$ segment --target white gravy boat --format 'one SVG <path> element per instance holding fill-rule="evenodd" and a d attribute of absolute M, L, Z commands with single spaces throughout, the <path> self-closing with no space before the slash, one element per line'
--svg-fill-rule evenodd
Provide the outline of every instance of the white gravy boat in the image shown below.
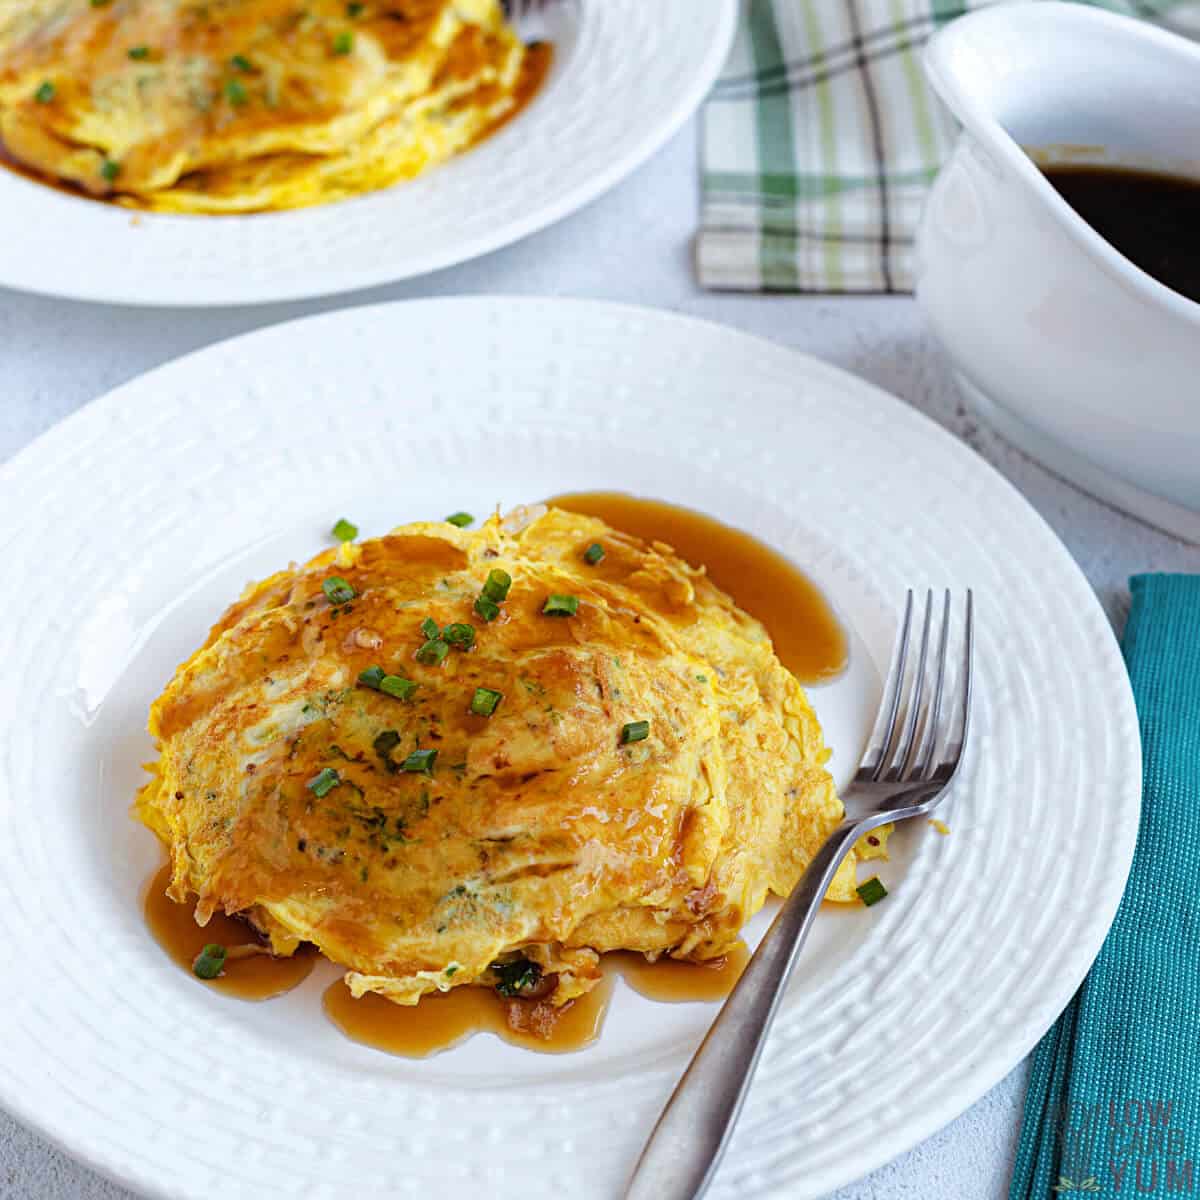
<path fill-rule="evenodd" d="M 935 89 L 964 129 L 928 198 L 918 238 L 917 297 L 973 401 L 1003 434 L 1079 485 L 1173 532 L 1200 541 L 1200 306 L 1138 269 L 1084 222 L 1046 180 L 1032 158 L 1140 167 L 1200 178 L 1200 46 L 1147 24 L 1077 4 L 1044 2 L 989 7 L 952 22 L 930 40 L 924 66 Z"/>

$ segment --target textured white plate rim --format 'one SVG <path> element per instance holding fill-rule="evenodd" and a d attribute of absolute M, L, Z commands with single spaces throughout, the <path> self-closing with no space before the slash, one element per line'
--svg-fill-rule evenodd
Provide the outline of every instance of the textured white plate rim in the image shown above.
<path fill-rule="evenodd" d="M 120 277 L 97 278 L 95 273 L 80 273 L 78 284 L 46 286 L 27 274 L 11 279 L 0 268 L 0 285 L 35 294 L 88 302 L 99 302 L 132 306 L 177 307 L 244 306 L 303 300 L 347 293 L 423 275 L 481 256 L 532 235 L 591 203 L 643 164 L 675 134 L 701 103 L 727 58 L 736 28 L 738 0 L 705 0 L 718 8 L 717 31 L 704 58 L 696 62 L 693 74 L 684 80 L 672 105 L 647 122 L 639 135 L 631 136 L 626 147 L 603 168 L 564 193 L 530 206 L 526 213 L 455 245 L 426 253 L 410 253 L 403 261 L 390 263 L 385 253 L 374 268 L 362 268 L 301 286 L 281 287 L 268 278 L 241 277 L 236 284 L 203 285 L 189 294 L 175 296 L 160 283 L 157 290 L 123 286 Z M 0 171 L 0 208 L 7 187 L 31 187 L 96 211 L 102 222 L 114 211 L 89 201 L 61 195 L 11 172 Z M 166 218 L 191 222 L 248 220 L 303 221 L 306 213 L 320 210 L 298 210 L 288 213 L 259 214 L 244 218 Z M 143 220 L 154 220 L 154 214 L 145 214 Z M 98 233 L 104 234 L 104 225 L 98 222 Z M 139 249 L 131 243 L 129 252 Z"/>
<path fill-rule="evenodd" d="M 1072 942 L 1069 957 L 1058 959 L 1059 976 L 1053 997 L 1047 997 L 1039 1014 L 1028 1017 L 1020 1035 L 1009 1036 L 1002 1045 L 989 1047 L 972 1067 L 969 1081 L 944 1094 L 940 1103 L 904 1117 L 874 1137 L 872 1152 L 859 1156 L 852 1166 L 817 1174 L 823 1190 L 842 1186 L 880 1166 L 942 1128 L 999 1081 L 1032 1049 L 1080 985 L 1100 948 L 1120 901 L 1135 844 L 1141 789 L 1122 794 L 1124 839 L 1107 847 L 1112 861 L 1119 864 L 1121 885 L 1093 898 L 1088 927 Z M 168 363 L 122 385 L 63 420 L 0 467 L 0 487 L 38 459 L 53 458 L 59 448 L 70 444 L 76 431 L 118 407 L 127 393 L 141 391 L 192 360 L 241 349 L 259 338 L 293 326 L 299 329 L 418 306 L 451 311 L 462 306 L 503 307 L 549 303 L 558 308 L 570 306 L 585 324 L 590 311 L 628 314 L 633 320 L 691 326 L 698 337 L 718 332 L 778 352 L 784 347 L 715 323 L 646 308 L 580 300 L 546 300 L 517 296 L 487 296 L 395 302 L 320 314 L 231 338 Z M 1132 697 L 1118 648 L 1102 610 L 1081 572 L 1049 527 L 1007 480 L 939 425 L 869 383 L 828 364 L 793 351 L 787 351 L 808 379 L 826 380 L 835 392 L 850 387 L 888 410 L 892 418 L 919 426 L 948 454 L 965 458 L 1009 495 L 1059 548 L 1063 570 L 1074 575 L 1091 610 L 1082 615 L 1108 634 L 1095 647 L 1096 654 L 1112 660 L 1126 684 L 1122 693 L 1109 696 L 1115 715 L 1136 720 Z M 18 1120 L 116 1183 L 155 1196 L 171 1196 L 170 1190 L 155 1180 L 116 1170 L 71 1139 L 74 1131 L 60 1127 L 53 1116 L 26 1105 L 0 1075 L 0 1104 Z M 1137 775 L 1140 781 L 1140 745 L 1126 746 Z M 765 1193 L 782 1200 L 796 1193 L 789 1186 Z"/>

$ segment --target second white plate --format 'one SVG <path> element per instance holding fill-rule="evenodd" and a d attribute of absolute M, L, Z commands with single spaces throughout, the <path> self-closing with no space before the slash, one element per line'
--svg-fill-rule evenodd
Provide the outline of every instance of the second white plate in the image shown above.
<path fill-rule="evenodd" d="M 464 261 L 531 234 L 586 204 L 629 173 L 665 142 L 702 100 L 723 63 L 732 39 L 737 0 L 566 0 L 552 10 L 556 56 L 550 76 L 527 110 L 483 144 L 410 182 L 340 203 L 287 212 L 225 217 L 140 214 L 55 191 L 12 172 L 0 169 L 0 209 L 7 235 L 0 239 L 0 286 L 85 300 L 164 306 L 237 305 L 303 299 L 395 281 Z"/>

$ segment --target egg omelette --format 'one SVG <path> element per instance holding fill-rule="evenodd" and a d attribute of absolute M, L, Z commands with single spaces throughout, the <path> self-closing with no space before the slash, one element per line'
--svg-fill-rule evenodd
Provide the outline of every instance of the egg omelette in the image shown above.
<path fill-rule="evenodd" d="M 515 108 L 527 51 L 506 23 L 498 0 L 57 0 L 0 0 L 0 143 L 15 162 L 49 178 L 130 206 L 177 213 L 241 213 L 315 205 L 391 185 L 416 175 L 471 145 Z"/>
<path fill-rule="evenodd" d="M 134 810 L 170 851 L 174 900 L 195 896 L 198 922 L 218 911 L 243 915 L 285 956 L 307 941 L 341 965 L 352 993 L 376 992 L 406 1005 L 433 991 L 476 984 L 519 995 L 538 985 L 554 1005 L 567 1002 L 599 981 L 598 954 L 618 948 L 699 961 L 721 956 L 770 892 L 785 896 L 842 814 L 819 724 L 801 686 L 779 662 L 764 628 L 668 546 L 627 536 L 592 518 L 537 505 L 469 531 L 448 523 L 407 524 L 378 539 L 343 544 L 247 588 L 153 705 L 148 723 L 160 752 Z M 855 901 L 854 855 L 834 878 L 830 899 Z"/>

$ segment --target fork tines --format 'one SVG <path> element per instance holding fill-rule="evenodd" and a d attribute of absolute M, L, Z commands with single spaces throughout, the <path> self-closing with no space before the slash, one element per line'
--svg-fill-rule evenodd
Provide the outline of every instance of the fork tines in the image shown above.
<path fill-rule="evenodd" d="M 932 589 L 926 591 L 916 655 L 910 654 L 914 628 L 914 592 L 908 590 L 902 622 L 877 719 L 855 781 L 860 782 L 916 782 L 949 778 L 957 767 L 967 735 L 970 713 L 973 638 L 973 593 L 967 589 L 963 615 L 955 622 L 951 594 L 947 588 L 936 603 Z M 956 637 L 952 636 L 955 623 L 962 627 Z"/>

